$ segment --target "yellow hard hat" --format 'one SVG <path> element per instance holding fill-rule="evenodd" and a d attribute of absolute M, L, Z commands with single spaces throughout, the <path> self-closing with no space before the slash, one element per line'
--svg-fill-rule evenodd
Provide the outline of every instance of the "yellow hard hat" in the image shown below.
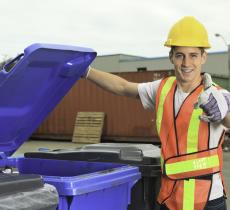
<path fill-rule="evenodd" d="M 168 35 L 167 41 L 165 42 L 164 46 L 170 47 L 175 46 L 182 46 L 195 47 L 199 47 L 210 48 L 211 46 L 208 40 L 208 36 L 207 32 L 205 28 L 198 20 L 191 16 L 186 16 L 173 25 Z"/>

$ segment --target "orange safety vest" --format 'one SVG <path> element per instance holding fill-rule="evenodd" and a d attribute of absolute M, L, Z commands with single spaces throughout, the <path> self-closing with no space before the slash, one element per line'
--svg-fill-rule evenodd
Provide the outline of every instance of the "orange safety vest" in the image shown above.
<path fill-rule="evenodd" d="M 209 148 L 209 141 L 211 140 L 210 131 L 210 124 L 200 120 L 199 117 L 202 113 L 202 109 L 194 109 L 194 105 L 197 101 L 200 94 L 203 90 L 203 85 L 201 84 L 196 88 L 187 96 L 179 110 L 177 115 L 175 117 L 174 105 L 175 93 L 177 88 L 176 77 L 168 77 L 162 80 L 158 89 L 156 99 L 156 119 L 157 129 L 161 142 L 161 163 L 162 171 L 161 188 L 158 197 L 158 201 L 160 204 L 164 204 L 171 210 L 203 210 L 209 198 L 212 184 L 212 175 L 220 172 L 223 180 L 222 171 L 223 160 L 222 155 L 222 150 L 221 146 L 224 138 L 224 129 L 219 129 L 215 132 L 218 132 L 219 143 L 217 148 Z"/>

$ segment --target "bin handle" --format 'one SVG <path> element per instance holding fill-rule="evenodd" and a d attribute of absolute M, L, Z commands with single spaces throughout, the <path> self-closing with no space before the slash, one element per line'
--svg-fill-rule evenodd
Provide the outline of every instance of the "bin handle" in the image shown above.
<path fill-rule="evenodd" d="M 138 162 L 143 161 L 143 153 L 141 149 L 137 148 L 136 149 L 130 148 L 124 148 L 120 149 L 120 158 L 123 160 L 129 160 L 140 161 Z"/>
<path fill-rule="evenodd" d="M 18 62 L 24 55 L 24 53 L 22 53 L 20 54 L 14 58 L 4 65 L 3 70 L 7 71 L 5 72 L 10 72 L 10 70 L 14 67 L 17 62 L 18 64 Z"/>

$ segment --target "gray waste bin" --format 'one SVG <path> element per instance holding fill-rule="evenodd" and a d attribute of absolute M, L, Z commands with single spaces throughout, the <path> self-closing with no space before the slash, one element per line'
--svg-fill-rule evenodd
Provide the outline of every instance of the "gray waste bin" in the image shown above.
<path fill-rule="evenodd" d="M 0 176 L 0 210 L 56 210 L 58 203 L 58 194 L 54 186 L 43 183 L 41 176 L 37 175 L 29 175 L 9 174 L 5 174 L 1 173 Z"/>

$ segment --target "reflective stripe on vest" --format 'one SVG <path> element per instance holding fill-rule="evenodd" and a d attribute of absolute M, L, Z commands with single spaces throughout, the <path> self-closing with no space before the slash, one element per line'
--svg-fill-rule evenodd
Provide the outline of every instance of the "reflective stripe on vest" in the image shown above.
<path fill-rule="evenodd" d="M 169 77 L 163 87 L 161 93 L 158 107 L 157 114 L 156 124 L 157 128 L 158 134 L 160 133 L 161 126 L 163 114 L 163 106 L 165 99 L 171 88 L 176 78 L 174 77 Z"/>
<path fill-rule="evenodd" d="M 165 172 L 168 177 L 175 180 L 180 179 L 185 179 L 191 177 L 206 175 L 207 174 L 207 170 L 205 169 L 211 169 L 212 173 L 214 168 L 215 172 L 219 171 L 219 158 L 217 152 L 217 148 L 216 150 L 216 154 L 210 156 L 209 151 L 207 151 L 203 152 L 206 153 L 208 157 L 197 158 L 185 160 L 181 160 L 179 159 L 185 159 L 180 157 L 170 158 L 169 161 L 166 161 L 165 166 Z M 184 156 L 188 158 L 189 155 Z M 198 155 L 193 155 L 196 156 Z M 174 163 L 169 163 L 172 162 Z"/>
<path fill-rule="evenodd" d="M 194 109 L 192 113 L 192 114 L 189 125 L 187 139 L 187 153 L 192 153 L 198 151 L 198 138 L 200 121 L 199 117 L 202 113 L 203 112 L 202 109 Z M 195 179 L 191 179 L 187 180 L 184 180 L 184 185 L 183 204 L 183 210 L 194 210 L 195 192 Z M 197 171 L 194 168 L 193 162 L 192 162 L 192 166 L 188 163 L 190 162 L 185 161 L 185 171 L 186 169 L 190 172 L 193 171 Z M 195 161 L 196 160 L 192 160 L 190 161 Z"/>
<path fill-rule="evenodd" d="M 195 193 L 195 179 L 190 179 L 188 180 L 184 180 L 184 186 L 183 203 L 183 210 L 194 210 L 194 205 L 195 195 L 194 191 Z"/>
<path fill-rule="evenodd" d="M 187 153 L 192 153 L 197 151 L 198 149 L 198 138 L 200 122 L 199 117 L 203 112 L 202 109 L 198 108 L 200 109 L 194 109 L 191 117 L 188 130 L 187 141 Z"/>

